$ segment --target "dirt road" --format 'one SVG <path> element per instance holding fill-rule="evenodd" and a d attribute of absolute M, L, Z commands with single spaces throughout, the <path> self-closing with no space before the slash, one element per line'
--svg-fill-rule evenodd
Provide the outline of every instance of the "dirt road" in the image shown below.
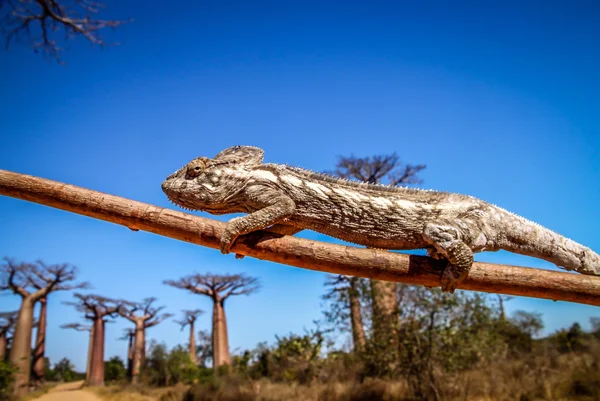
<path fill-rule="evenodd" d="M 54 388 L 39 398 L 34 401 L 102 401 L 97 396 L 89 392 L 80 389 L 83 383 L 82 381 L 70 383 L 62 384 Z"/>

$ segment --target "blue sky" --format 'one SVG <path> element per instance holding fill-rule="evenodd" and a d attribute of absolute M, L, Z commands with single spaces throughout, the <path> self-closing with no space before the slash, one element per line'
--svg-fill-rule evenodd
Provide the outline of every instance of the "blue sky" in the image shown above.
<path fill-rule="evenodd" d="M 426 163 L 423 187 L 471 194 L 511 210 L 600 251 L 597 223 L 600 219 L 600 147 L 599 8 L 596 2 L 420 2 L 410 5 L 393 2 L 179 2 L 158 8 L 142 1 L 109 2 L 104 18 L 131 18 L 135 21 L 105 35 L 121 45 L 97 49 L 78 39 L 63 52 L 64 66 L 49 62 L 22 45 L 0 52 L 0 136 L 0 168 L 44 177 L 171 208 L 160 188 L 163 178 L 196 156 L 211 156 L 234 144 L 262 146 L 268 162 L 282 162 L 321 171 L 333 168 L 338 155 L 366 156 L 397 151 L 405 163 Z M 194 272 L 246 273 L 260 278 L 263 287 L 259 294 L 231 299 L 226 306 L 231 348 L 252 348 L 260 341 L 273 341 L 274 335 L 301 331 L 321 316 L 324 274 L 246 258 L 241 261 L 209 249 L 5 197 L 0 198 L 0 255 L 28 261 L 40 258 L 49 263 L 70 262 L 80 267 L 81 279 L 90 281 L 98 294 L 135 300 L 154 295 L 171 312 L 199 307 L 209 312 L 199 320 L 199 328 L 210 328 L 210 300 L 162 285 L 163 281 Z M 72 297 L 67 293 L 55 293 L 50 297 L 47 352 L 53 362 L 66 355 L 81 368 L 85 366 L 87 335 L 57 328 L 61 324 L 80 320 L 77 312 L 59 303 Z M 597 308 L 574 304 L 516 297 L 507 304 L 508 310 L 542 311 L 548 333 L 577 321 L 588 327 L 588 317 L 600 315 Z M 553 269 L 550 263 L 501 252 L 476 255 L 477 260 Z M 149 336 L 172 345 L 186 342 L 186 334 L 169 321 L 149 330 Z M 107 327 L 106 356 L 125 355 L 125 342 L 115 341 L 129 323 L 121 320 Z M 19 304 L 16 296 L 0 296 L 0 310 L 13 309 Z M 302 235 L 328 241 L 324 236 Z"/>

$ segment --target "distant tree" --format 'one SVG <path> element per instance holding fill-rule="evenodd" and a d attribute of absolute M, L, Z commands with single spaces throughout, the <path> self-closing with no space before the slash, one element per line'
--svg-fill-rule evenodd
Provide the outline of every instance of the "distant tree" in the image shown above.
<path fill-rule="evenodd" d="M 92 321 L 93 338 L 92 354 L 89 378 L 87 384 L 91 386 L 104 386 L 104 356 L 105 334 L 105 325 L 107 317 L 114 317 L 121 306 L 116 300 L 93 294 L 82 294 L 76 293 L 74 295 L 77 300 L 73 302 L 65 302 L 65 304 L 74 306 L 80 312 L 85 313 L 85 318 Z"/>
<path fill-rule="evenodd" d="M 600 339 L 600 317 L 594 317 L 590 318 L 590 323 L 592 327 L 592 333 L 596 338 Z"/>
<path fill-rule="evenodd" d="M 468 293 L 458 292 L 454 294 L 444 293 L 438 288 L 430 289 L 419 286 L 407 286 L 404 293 L 403 306 L 400 312 L 400 323 L 397 333 L 399 346 L 397 374 L 405 377 L 413 394 L 413 399 L 442 399 L 439 392 L 441 386 L 440 378 L 484 366 L 495 360 L 504 347 L 501 337 L 496 332 L 499 315 L 498 309 L 490 305 L 487 298 L 477 293 Z M 367 352 L 367 374 L 374 375 L 387 374 L 389 363 L 386 355 Z"/>
<path fill-rule="evenodd" d="M 16 324 L 18 313 L 18 311 L 13 311 L 9 312 L 0 312 L 0 362 L 6 360 L 8 345 L 12 338 L 12 333 Z"/>
<path fill-rule="evenodd" d="M 62 358 L 59 362 L 55 364 L 53 369 L 55 377 L 55 381 L 56 380 L 67 382 L 71 382 L 74 381 L 79 380 L 80 375 L 75 370 L 74 366 L 68 358 Z"/>
<path fill-rule="evenodd" d="M 117 356 L 114 356 L 105 362 L 105 369 L 104 367 L 105 375 L 105 382 L 117 382 L 124 381 L 126 378 L 127 372 L 122 359 Z"/>
<path fill-rule="evenodd" d="M 298 381 L 301 383 L 310 383 L 316 376 L 316 362 L 320 357 L 325 341 L 324 333 L 317 329 L 301 335 L 297 335 L 292 333 L 287 336 L 276 336 L 277 343 L 271 353 L 273 373 L 276 379 Z"/>
<path fill-rule="evenodd" d="M 167 386 L 179 383 L 190 384 L 197 380 L 199 370 L 197 364 L 190 360 L 188 351 L 182 345 L 176 345 L 169 353 L 167 357 L 167 374 L 165 382 Z"/>
<path fill-rule="evenodd" d="M 323 297 L 324 300 L 329 302 L 329 308 L 324 311 L 325 317 L 330 323 L 338 327 L 345 324 L 349 319 L 354 347 L 354 351 L 359 353 L 364 352 L 366 345 L 366 338 L 362 315 L 359 290 L 360 284 L 364 279 L 341 275 L 327 275 L 325 286 L 329 289 Z"/>
<path fill-rule="evenodd" d="M 496 294 L 498 301 L 498 306 L 500 314 L 500 320 L 504 321 L 505 319 L 506 321 L 506 315 L 505 311 L 504 302 L 511 300 L 513 297 L 500 294 Z"/>
<path fill-rule="evenodd" d="M 544 327 L 541 315 L 540 313 L 532 313 L 520 310 L 516 311 L 509 319 L 506 319 L 503 308 L 499 308 L 499 318 L 496 327 L 496 332 L 502 339 L 506 345 L 506 352 L 509 357 L 513 358 L 520 357 L 524 354 L 528 354 L 534 350 L 534 341 Z"/>
<path fill-rule="evenodd" d="M 358 158 L 353 156 L 347 157 L 339 157 L 335 170 L 329 173 L 342 178 L 356 180 L 372 184 L 386 184 L 392 186 L 412 184 L 418 184 L 422 182 L 418 177 L 418 173 L 427 167 L 423 165 L 402 164 L 397 154 L 393 153 L 388 155 L 378 155 L 371 157 Z M 394 331 L 398 323 L 396 289 L 396 283 L 374 280 L 370 280 L 372 304 L 372 328 L 373 332 L 372 341 L 377 343 L 383 354 L 392 355 L 396 353 L 395 336 Z M 356 283 L 348 282 L 352 284 L 346 287 L 349 292 L 349 299 L 348 306 L 358 305 L 358 293 L 352 288 L 356 288 Z M 356 316 L 353 328 L 353 337 L 360 342 L 361 334 L 356 320 L 357 314 L 355 310 L 350 316 Z M 333 288 L 327 295 L 332 295 Z M 390 358 L 391 362 L 396 358 Z"/>
<path fill-rule="evenodd" d="M 134 341 L 136 332 L 135 328 L 127 328 L 123 330 L 123 336 L 118 339 L 123 340 L 128 342 L 127 355 L 127 362 L 126 373 L 127 379 L 131 381 L 132 376 L 134 353 Z"/>
<path fill-rule="evenodd" d="M 197 350 L 197 361 L 200 366 L 206 367 L 208 360 L 213 360 L 212 335 L 206 330 L 201 330 L 196 334 L 198 335 Z"/>
<path fill-rule="evenodd" d="M 8 290 L 20 296 L 22 300 L 17 319 L 10 355 L 10 361 L 18 370 L 15 376 L 14 396 L 19 397 L 25 394 L 28 390 L 31 368 L 31 343 L 33 323 L 34 307 L 39 300 L 48 296 L 51 292 L 69 290 L 87 287 L 88 283 L 66 284 L 76 279 L 76 267 L 66 264 L 47 265 L 39 261 L 34 264 L 28 263 L 18 263 L 6 257 L 4 263 L 0 268 L 2 279 L 0 290 Z M 44 324 L 40 329 L 43 337 L 35 343 L 42 343 L 41 349 L 36 349 L 34 353 L 37 358 L 41 358 L 41 374 L 43 378 L 43 348 L 45 332 L 45 319 Z"/>
<path fill-rule="evenodd" d="M 146 298 L 141 302 L 137 303 L 125 301 L 120 301 L 120 306 L 118 310 L 118 314 L 135 324 L 135 329 L 134 354 L 133 356 L 131 379 L 132 383 L 138 383 L 141 369 L 144 364 L 146 344 L 145 337 L 145 330 L 158 324 L 173 315 L 170 313 L 160 313 L 164 308 L 164 306 L 156 307 L 152 305 L 157 299 L 152 297 Z"/>
<path fill-rule="evenodd" d="M 195 274 L 183 277 L 176 281 L 172 280 L 167 280 L 163 283 L 177 288 L 189 290 L 193 293 L 207 296 L 211 298 L 213 302 L 212 349 L 213 347 L 213 367 L 218 367 L 222 365 L 230 364 L 230 359 L 228 341 L 227 327 L 224 306 L 225 300 L 231 296 L 240 295 L 248 295 L 258 290 L 259 286 L 257 279 L 240 274 L 236 275 L 216 275 L 208 273 L 206 274 Z"/>
<path fill-rule="evenodd" d="M 86 376 L 85 378 L 86 382 L 89 382 L 91 370 L 92 355 L 93 345 L 93 326 L 89 326 L 78 323 L 71 323 L 67 324 L 64 324 L 59 327 L 66 329 L 72 329 L 78 331 L 85 331 L 89 332 L 88 351 L 86 366 Z"/>
<path fill-rule="evenodd" d="M 587 349 L 586 345 L 584 343 L 584 339 L 586 338 L 586 334 L 581 327 L 580 323 L 574 322 L 568 330 L 562 329 L 555 333 L 552 337 L 557 345 L 558 345 L 559 351 L 563 353 L 583 351 Z"/>
<path fill-rule="evenodd" d="M 189 347 L 190 359 L 194 364 L 198 364 L 197 358 L 197 354 L 195 336 L 195 322 L 200 315 L 204 313 L 204 311 L 200 309 L 194 310 L 183 310 L 183 319 L 174 321 L 181 326 L 181 330 L 182 330 L 189 325 Z"/>
<path fill-rule="evenodd" d="M 86 39 L 93 45 L 103 46 L 107 45 L 98 32 L 106 28 L 115 28 L 127 22 L 125 21 L 97 19 L 93 16 L 105 6 L 101 3 L 89 0 L 5 0 L 0 2 L 0 17 L 1 31 L 6 37 L 6 47 L 8 48 L 12 41 L 27 38 L 35 53 L 40 52 L 45 55 L 53 58 L 60 62 L 60 53 L 61 49 L 57 43 L 57 37 L 61 32 L 65 41 L 77 37 L 82 37 Z"/>
<path fill-rule="evenodd" d="M 39 384 L 44 381 L 45 367 L 44 362 L 47 319 L 47 295 L 39 299 L 40 309 L 36 327 L 37 327 L 35 345 L 33 357 L 33 361 L 32 378 L 35 383 Z"/>

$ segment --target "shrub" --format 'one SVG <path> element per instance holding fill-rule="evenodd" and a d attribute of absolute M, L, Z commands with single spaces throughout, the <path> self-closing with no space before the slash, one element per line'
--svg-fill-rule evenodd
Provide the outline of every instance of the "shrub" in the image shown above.
<path fill-rule="evenodd" d="M 126 380 L 127 374 L 127 370 L 125 366 L 123 361 L 118 356 L 114 356 L 105 362 L 105 382 L 121 382 Z"/>
<path fill-rule="evenodd" d="M 10 362 L 0 361 L 0 400 L 7 400 L 11 398 L 13 388 L 14 380 L 16 369 Z"/>

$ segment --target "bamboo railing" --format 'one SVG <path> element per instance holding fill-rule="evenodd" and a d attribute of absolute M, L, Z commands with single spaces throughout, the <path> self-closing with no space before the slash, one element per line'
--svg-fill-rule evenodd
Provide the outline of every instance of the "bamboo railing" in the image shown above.
<path fill-rule="evenodd" d="M 92 190 L 51 180 L 0 170 L 0 194 L 41 204 L 125 226 L 135 231 L 141 230 L 212 248 L 219 248 L 220 236 L 225 223 Z M 433 287 L 440 285 L 440 275 L 444 264 L 431 258 L 386 251 L 339 245 L 280 235 L 267 230 L 241 237 L 234 244 L 231 251 L 238 254 L 318 271 Z M 505 265 L 475 262 L 467 279 L 460 285 L 461 289 L 567 301 L 600 306 L 600 277 Z"/>

